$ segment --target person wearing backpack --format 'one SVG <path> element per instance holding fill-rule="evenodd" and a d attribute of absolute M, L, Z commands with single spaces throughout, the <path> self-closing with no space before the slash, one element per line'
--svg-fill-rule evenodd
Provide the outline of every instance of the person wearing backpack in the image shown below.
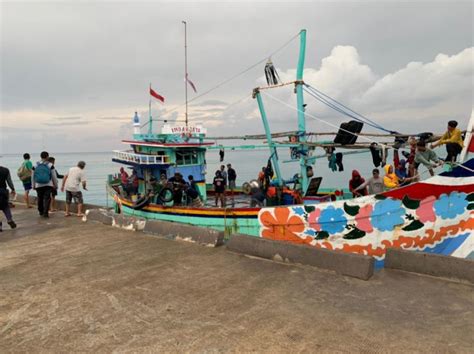
<path fill-rule="evenodd" d="M 40 215 L 45 218 L 49 218 L 49 209 L 51 200 L 52 190 L 58 188 L 58 183 L 56 174 L 52 163 L 48 161 L 49 153 L 45 151 L 40 153 L 41 161 L 38 161 L 33 169 L 32 182 L 33 187 L 37 193 L 37 197 L 38 211 Z"/>
<path fill-rule="evenodd" d="M 26 152 L 23 156 L 24 160 L 20 167 L 19 167 L 17 171 L 17 175 L 21 181 L 23 185 L 25 193 L 24 198 L 27 208 L 33 208 L 30 204 L 29 197 L 29 193 L 32 188 L 32 177 L 33 165 L 30 159 L 30 154 Z"/>

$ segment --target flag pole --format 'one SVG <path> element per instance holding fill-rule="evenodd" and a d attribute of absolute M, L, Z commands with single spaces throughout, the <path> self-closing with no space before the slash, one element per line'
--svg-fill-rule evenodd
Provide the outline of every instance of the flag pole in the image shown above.
<path fill-rule="evenodd" d="M 149 125 L 148 134 L 151 135 L 152 133 L 152 123 L 151 106 L 151 83 L 150 81 L 149 88 L 149 120 Z"/>
<path fill-rule="evenodd" d="M 185 58 L 185 78 L 184 82 L 185 88 L 185 108 L 186 106 L 185 115 L 185 119 L 186 129 L 188 126 L 188 103 L 187 84 L 188 86 L 187 79 L 187 31 L 187 25 L 186 21 L 181 21 L 184 25 L 185 34 L 184 38 Z"/>

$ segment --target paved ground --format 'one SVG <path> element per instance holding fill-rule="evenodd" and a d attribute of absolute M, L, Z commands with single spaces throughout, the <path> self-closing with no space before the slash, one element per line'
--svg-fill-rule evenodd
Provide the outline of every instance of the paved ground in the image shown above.
<path fill-rule="evenodd" d="M 65 218 L 56 213 L 49 221 L 40 220 L 33 211 L 16 208 L 15 215 L 20 228 L 14 231 L 8 230 L 0 235 L 0 352 L 77 351 L 103 352 L 118 351 L 216 352 L 227 351 L 294 352 L 336 351 L 343 352 L 472 352 L 474 345 L 473 286 L 394 271 L 382 271 L 369 281 L 361 281 L 308 267 L 284 265 L 230 253 L 223 248 L 208 248 L 189 243 L 169 240 L 91 223 L 83 223 L 77 218 Z"/>

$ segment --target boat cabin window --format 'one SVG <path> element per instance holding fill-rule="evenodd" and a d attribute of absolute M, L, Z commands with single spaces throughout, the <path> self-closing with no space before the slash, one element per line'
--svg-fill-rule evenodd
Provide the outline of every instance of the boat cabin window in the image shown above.
<path fill-rule="evenodd" d="M 196 151 L 176 151 L 176 164 L 179 165 L 193 165 L 198 164 L 198 156 Z"/>

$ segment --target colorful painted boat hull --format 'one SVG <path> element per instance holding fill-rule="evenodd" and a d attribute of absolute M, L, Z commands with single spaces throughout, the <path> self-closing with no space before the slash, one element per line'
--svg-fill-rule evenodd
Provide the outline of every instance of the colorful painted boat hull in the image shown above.
<path fill-rule="evenodd" d="M 458 167 L 453 172 L 435 177 L 375 196 L 310 205 L 298 205 L 256 208 L 246 208 L 224 209 L 214 208 L 168 207 L 151 205 L 140 211 L 132 210 L 130 202 L 120 199 L 116 194 L 115 199 L 124 214 L 141 216 L 150 219 L 178 222 L 224 230 L 228 234 L 239 233 L 276 240 L 302 244 L 310 246 L 373 256 L 380 266 L 383 261 L 387 248 L 394 247 L 474 259 L 474 174 L 472 170 L 474 159 L 465 164 L 465 169 Z"/>

